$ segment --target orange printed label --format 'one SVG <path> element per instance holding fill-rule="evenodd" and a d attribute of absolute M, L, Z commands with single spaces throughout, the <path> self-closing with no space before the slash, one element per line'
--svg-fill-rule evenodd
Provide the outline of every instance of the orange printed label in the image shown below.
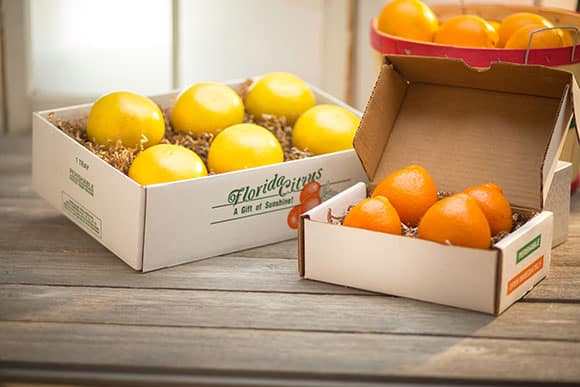
<path fill-rule="evenodd" d="M 515 276 L 508 282 L 507 291 L 507 295 L 511 294 L 515 290 L 535 274 L 540 271 L 543 267 L 544 261 L 544 255 L 542 255 L 523 270 Z"/>

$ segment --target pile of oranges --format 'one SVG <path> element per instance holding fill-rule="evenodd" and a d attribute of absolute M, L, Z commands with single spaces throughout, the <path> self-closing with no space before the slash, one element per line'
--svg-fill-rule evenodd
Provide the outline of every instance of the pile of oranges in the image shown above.
<path fill-rule="evenodd" d="M 219 83 L 207 82 L 198 83 L 181 92 L 172 107 L 169 119 L 172 132 L 211 139 L 207 156 L 207 165 L 193 150 L 180 145 L 161 143 L 166 133 L 165 119 L 159 107 L 151 99 L 134 93 L 123 91 L 110 93 L 98 99 L 92 107 L 88 118 L 86 132 L 88 140 L 105 148 L 120 144 L 124 147 L 143 150 L 137 154 L 129 168 L 128 175 L 142 185 L 154 184 L 206 176 L 208 172 L 221 173 L 284 162 L 284 151 L 277 137 L 267 128 L 248 121 L 248 116 L 252 116 L 258 120 L 273 117 L 285 125 L 292 126 L 292 146 L 309 154 L 323 154 L 352 148 L 352 141 L 359 122 L 358 116 L 341 106 L 324 104 L 316 105 L 315 97 L 309 86 L 297 76 L 286 73 L 271 73 L 263 76 L 251 85 L 244 99 L 230 87 Z"/>
<path fill-rule="evenodd" d="M 385 33 L 407 39 L 455 46 L 485 48 L 527 49 L 530 37 L 534 33 L 529 47 L 534 49 L 545 48 L 556 48 L 574 45 L 572 35 L 569 30 L 557 29 L 540 30 L 554 27 L 553 23 L 538 14 L 524 12 L 511 14 L 502 20 L 487 20 L 475 15 L 458 15 L 440 23 L 432 10 L 425 4 L 419 0 L 391 0 L 382 10 L 377 20 L 377 29 Z"/>
<path fill-rule="evenodd" d="M 512 210 L 499 185 L 488 183 L 467 188 L 461 193 L 454 194 L 439 200 L 436 185 L 427 171 L 420 165 L 410 165 L 389 175 L 378 184 L 371 196 L 355 205 L 346 215 L 343 222 L 344 226 L 355 227 L 398 235 L 402 235 L 402 228 L 416 228 L 418 238 L 449 245 L 486 249 L 490 247 L 491 237 L 503 233 L 509 233 L 512 229 Z"/>

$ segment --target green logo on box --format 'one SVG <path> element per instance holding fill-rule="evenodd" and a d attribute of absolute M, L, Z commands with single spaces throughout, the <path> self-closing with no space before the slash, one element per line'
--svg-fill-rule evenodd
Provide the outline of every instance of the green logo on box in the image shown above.
<path fill-rule="evenodd" d="M 524 246 L 518 250 L 516 258 L 516 263 L 520 262 L 530 255 L 535 251 L 539 249 L 541 245 L 541 234 L 539 234 L 533 239 Z"/>
<path fill-rule="evenodd" d="M 101 219 L 96 216 L 66 193 L 67 192 L 61 191 L 63 210 L 74 218 L 87 228 L 91 232 L 96 236 L 100 238 L 102 237 L 102 224 Z"/>
<path fill-rule="evenodd" d="M 94 196 L 94 188 L 93 184 L 82 176 L 77 172 L 71 168 L 69 168 L 69 179 L 78 186 L 92 196 Z"/>

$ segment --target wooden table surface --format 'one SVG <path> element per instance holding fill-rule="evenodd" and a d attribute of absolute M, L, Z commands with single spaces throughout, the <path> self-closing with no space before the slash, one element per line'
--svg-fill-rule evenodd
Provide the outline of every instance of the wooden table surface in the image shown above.
<path fill-rule="evenodd" d="M 325 385 L 422 385 L 438 384 L 580 383 L 580 194 L 573 197 L 569 241 L 554 250 L 550 276 L 523 299 L 499 317 L 395 297 L 384 296 L 300 279 L 297 274 L 296 241 L 284 242 L 145 274 L 136 273 L 39 197 L 31 189 L 30 136 L 0 138 L 0 381 L 82 384 L 101 383 L 144 385 Z"/>

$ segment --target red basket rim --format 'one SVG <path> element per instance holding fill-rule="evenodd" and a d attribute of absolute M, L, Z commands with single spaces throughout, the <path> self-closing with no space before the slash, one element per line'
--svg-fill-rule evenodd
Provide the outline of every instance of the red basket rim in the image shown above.
<path fill-rule="evenodd" d="M 429 42 L 424 42 L 405 39 L 384 33 L 376 29 L 375 18 L 370 23 L 371 46 L 378 52 L 385 55 L 391 54 L 444 57 L 463 59 L 469 65 L 479 67 L 487 67 L 492 63 L 497 61 L 524 64 L 527 49 L 479 48 L 452 46 Z M 559 66 L 580 63 L 580 50 L 576 49 L 572 58 L 573 45 L 559 48 L 530 49 L 527 64 L 535 64 L 549 66 Z"/>

